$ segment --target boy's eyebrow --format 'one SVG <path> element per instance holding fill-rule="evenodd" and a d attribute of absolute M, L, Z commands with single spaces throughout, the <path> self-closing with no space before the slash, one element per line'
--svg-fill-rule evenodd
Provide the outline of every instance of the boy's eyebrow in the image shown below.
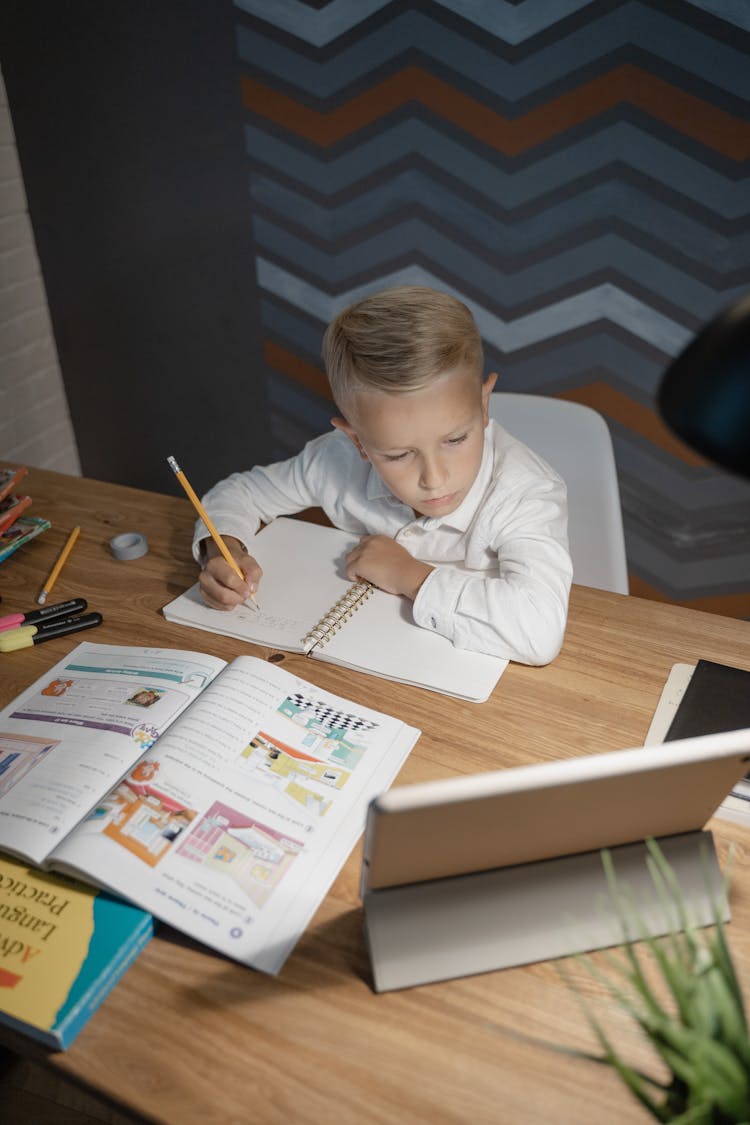
<path fill-rule="evenodd" d="M 375 453 L 390 454 L 407 451 L 413 447 L 408 445 L 392 446 L 390 447 L 374 445 L 371 447 Z"/>
<path fill-rule="evenodd" d="M 441 436 L 441 440 L 446 440 L 460 435 L 467 431 L 471 426 L 474 420 L 473 414 L 458 419 L 460 420 L 448 431 Z"/>
<path fill-rule="evenodd" d="M 466 419 L 444 434 L 440 435 L 440 440 L 447 440 L 453 437 L 459 436 L 467 430 L 471 424 L 471 419 Z M 388 454 L 407 451 L 414 447 L 408 443 L 403 445 L 385 446 L 372 445 L 374 452 Z"/>

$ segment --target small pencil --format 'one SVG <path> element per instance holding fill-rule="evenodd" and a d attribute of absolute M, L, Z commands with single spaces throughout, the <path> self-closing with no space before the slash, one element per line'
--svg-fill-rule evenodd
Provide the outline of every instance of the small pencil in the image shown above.
<path fill-rule="evenodd" d="M 80 526 L 76 526 L 71 532 L 66 543 L 60 553 L 46 581 L 44 586 L 37 599 L 37 604 L 44 605 L 53 586 L 80 533 Z"/>
<path fill-rule="evenodd" d="M 167 456 L 168 463 L 209 532 L 226 562 L 227 562 L 244 584 L 246 579 L 238 564 L 229 551 L 220 534 L 210 519 L 198 497 L 173 456 Z M 254 596 L 250 592 L 250 597 L 257 610 L 258 606 Z"/>

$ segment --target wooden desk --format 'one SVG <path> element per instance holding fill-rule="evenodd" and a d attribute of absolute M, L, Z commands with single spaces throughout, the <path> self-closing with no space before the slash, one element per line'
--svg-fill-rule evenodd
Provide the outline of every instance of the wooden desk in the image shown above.
<path fill-rule="evenodd" d="M 371 991 L 357 890 L 361 852 L 356 849 L 278 979 L 269 978 L 224 959 L 164 926 L 66 1053 L 49 1057 L 49 1066 L 147 1119 L 167 1123 L 285 1123 L 451 1123 L 533 1125 L 627 1125 L 650 1120 L 607 1070 L 545 1050 L 524 1036 L 580 1047 L 593 1045 L 578 1005 L 549 963 L 378 996 Z M 705 657 L 750 668 L 750 623 L 575 587 L 564 649 L 553 664 L 540 670 L 511 664 L 488 703 L 473 705 L 290 655 L 283 665 L 318 685 L 404 718 L 423 732 L 399 779 L 408 782 L 641 744 L 671 663 Z M 30 608 L 71 526 L 81 524 L 82 534 L 56 586 L 52 601 L 80 595 L 104 614 L 105 624 L 85 636 L 93 641 L 195 648 L 229 658 L 243 651 L 272 652 L 164 622 L 159 609 L 195 579 L 189 548 L 194 515 L 187 501 L 31 469 L 27 482 L 35 513 L 49 517 L 54 527 L 0 568 L 3 613 Z M 750 834 L 732 825 L 713 821 L 720 853 L 737 841 L 729 936 L 746 992 L 750 996 Z M 4 705 L 82 639 L 72 635 L 1 658 L 0 705 Z M 108 551 L 112 535 L 135 530 L 147 536 L 150 552 L 135 562 L 117 562 Z M 609 1025 L 630 1061 L 650 1061 L 626 1020 L 610 1012 Z M 2 1032 L 2 1042 L 40 1058 L 30 1041 Z M 588 993 L 597 991 L 583 973 L 570 967 Z"/>

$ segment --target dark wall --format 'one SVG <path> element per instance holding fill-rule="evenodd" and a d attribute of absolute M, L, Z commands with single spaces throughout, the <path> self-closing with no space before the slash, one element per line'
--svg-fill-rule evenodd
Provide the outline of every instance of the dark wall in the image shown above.
<path fill-rule="evenodd" d="M 489 369 L 501 372 L 500 389 L 564 396 L 601 411 L 613 436 L 624 512 L 631 592 L 737 616 L 750 615 L 750 485 L 698 460 L 675 441 L 655 411 L 655 392 L 665 367 L 706 320 L 749 288 L 750 6 L 733 0 L 601 0 L 583 5 L 468 4 L 463 0 L 400 0 L 386 4 L 209 0 L 4 0 L 0 7 L 2 61 L 84 473 L 162 489 L 171 487 L 163 457 L 174 452 L 199 492 L 233 468 L 288 455 L 329 425 L 332 407 L 320 359 L 321 336 L 331 315 L 362 293 L 408 280 L 449 288 L 467 300 L 480 321 Z"/>
<path fill-rule="evenodd" d="M 84 475 L 161 491 L 180 491 L 165 462 L 173 453 L 199 492 L 232 469 L 269 459 L 264 383 L 258 374 L 260 353 L 251 228 L 233 9 L 230 0 L 117 0 L 58 3 L 6 0 L 0 20 L 3 71 L 45 286 Z"/>
<path fill-rule="evenodd" d="M 235 0 L 261 315 L 275 455 L 286 455 L 327 427 L 331 406 L 320 362 L 320 341 L 327 319 L 362 293 L 407 281 L 449 288 L 474 310 L 483 335 L 487 367 L 500 373 L 498 390 L 541 393 L 580 401 L 604 414 L 613 437 L 622 499 L 632 593 L 750 618 L 750 484 L 701 462 L 674 439 L 655 410 L 655 393 L 665 367 L 710 317 L 750 289 L 750 3 L 733 0 L 601 0 L 572 4 L 406 0 L 385 4 L 281 4 L 266 0 Z"/>

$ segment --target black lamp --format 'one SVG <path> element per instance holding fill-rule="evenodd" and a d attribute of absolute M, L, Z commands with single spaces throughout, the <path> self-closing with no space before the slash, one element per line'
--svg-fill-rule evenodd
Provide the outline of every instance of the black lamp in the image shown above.
<path fill-rule="evenodd" d="M 664 420 L 683 441 L 713 462 L 742 476 L 750 477 L 750 293 L 725 309 L 706 325 L 667 369 L 657 395 L 658 408 Z"/>

